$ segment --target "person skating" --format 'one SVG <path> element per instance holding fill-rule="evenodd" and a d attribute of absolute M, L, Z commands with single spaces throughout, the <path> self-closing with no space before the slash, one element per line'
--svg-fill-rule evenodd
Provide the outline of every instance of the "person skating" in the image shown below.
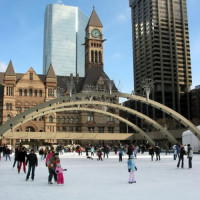
<path fill-rule="evenodd" d="M 10 153 L 11 155 L 11 151 L 7 146 L 5 152 L 5 158 L 7 162 L 7 159 L 8 157 L 11 162 Z"/>
<path fill-rule="evenodd" d="M 57 174 L 55 172 L 57 162 L 58 163 L 60 163 L 59 156 L 59 154 L 57 153 L 53 154 L 52 156 L 48 161 L 47 166 L 48 164 L 49 173 L 48 182 L 49 184 L 53 184 L 52 181 L 53 176 L 56 183 L 57 181 Z"/>
<path fill-rule="evenodd" d="M 94 147 L 95 146 L 91 145 L 91 150 L 90 148 L 91 154 L 91 156 L 94 156 Z"/>
<path fill-rule="evenodd" d="M 134 176 L 134 171 L 138 170 L 137 169 L 133 160 L 133 155 L 130 155 L 130 158 L 128 158 L 128 164 L 127 162 L 128 166 L 128 172 L 130 173 L 129 176 L 129 183 L 136 183 Z"/>
<path fill-rule="evenodd" d="M 180 151 L 179 162 L 178 160 L 177 168 L 179 168 L 180 163 L 182 160 L 181 167 L 184 168 L 184 155 L 186 155 L 186 151 L 185 151 L 184 147 L 181 147 Z"/>
<path fill-rule="evenodd" d="M 34 179 L 35 171 L 35 167 L 39 166 L 38 165 L 38 160 L 36 155 L 33 148 L 32 150 L 31 148 L 31 151 L 29 155 L 27 157 L 26 162 L 26 166 L 28 162 L 28 172 L 26 178 L 26 182 L 29 178 L 31 172 L 32 173 L 31 176 L 32 182 Z"/>
<path fill-rule="evenodd" d="M 57 163 L 56 166 L 55 172 L 57 175 L 57 183 L 60 184 L 64 184 L 64 180 L 63 171 L 67 171 L 67 169 L 63 169 L 60 164 L 61 163 Z"/>
<path fill-rule="evenodd" d="M 41 158 L 41 162 L 44 158 L 44 151 L 42 147 L 39 151 L 39 154 Z"/>
<path fill-rule="evenodd" d="M 103 149 L 104 155 L 104 159 L 106 154 L 107 158 L 108 158 L 109 150 L 109 146 L 108 145 L 104 145 Z"/>
<path fill-rule="evenodd" d="M 46 161 L 45 162 L 47 167 L 47 164 L 49 160 L 52 156 L 54 153 L 55 152 L 51 149 L 50 149 L 46 157 Z"/>
<path fill-rule="evenodd" d="M 18 158 L 19 163 L 18 172 L 19 174 L 21 169 L 22 163 L 23 165 L 24 173 L 26 173 L 25 156 L 26 158 L 27 156 L 27 154 L 24 148 L 23 147 L 19 153 Z"/>
<path fill-rule="evenodd" d="M 160 148 L 161 147 L 157 146 L 155 148 L 156 157 L 156 161 L 160 160 L 158 161 L 162 160 L 160 158 Z"/>
<path fill-rule="evenodd" d="M 124 155 L 124 151 L 121 149 L 120 148 L 119 155 L 119 162 L 122 162 L 122 156 Z"/>
<path fill-rule="evenodd" d="M 18 158 L 20 152 L 20 148 L 18 145 L 17 148 L 15 150 L 15 155 L 14 160 L 13 167 L 14 169 L 16 162 L 17 164 L 17 169 L 19 167 L 19 163 Z"/>
<path fill-rule="evenodd" d="M 128 147 L 127 153 L 129 157 L 129 159 L 132 154 L 133 156 L 134 147 L 131 143 Z"/>
<path fill-rule="evenodd" d="M 153 147 L 150 147 L 149 150 L 149 155 L 151 155 L 151 159 L 153 162 L 154 155 L 154 151 Z"/>
<path fill-rule="evenodd" d="M 191 144 L 186 145 L 188 146 L 188 150 L 187 155 L 189 168 L 192 168 L 192 161 L 193 155 L 193 151 L 190 145 Z"/>
<path fill-rule="evenodd" d="M 101 149 L 99 149 L 97 153 L 98 159 L 96 160 L 98 160 L 101 161 L 99 160 L 103 161 L 102 156 L 103 155 Z"/>

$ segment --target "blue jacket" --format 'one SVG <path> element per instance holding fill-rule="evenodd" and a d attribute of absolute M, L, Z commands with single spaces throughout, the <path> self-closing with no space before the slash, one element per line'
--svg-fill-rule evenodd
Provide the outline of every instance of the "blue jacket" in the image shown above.
<path fill-rule="evenodd" d="M 133 160 L 134 159 L 129 159 L 128 162 L 128 169 L 131 169 L 131 172 L 134 172 L 135 170 L 135 164 Z"/>
<path fill-rule="evenodd" d="M 124 153 L 123 149 L 122 151 L 121 149 L 119 152 L 119 155 L 123 155 Z"/>

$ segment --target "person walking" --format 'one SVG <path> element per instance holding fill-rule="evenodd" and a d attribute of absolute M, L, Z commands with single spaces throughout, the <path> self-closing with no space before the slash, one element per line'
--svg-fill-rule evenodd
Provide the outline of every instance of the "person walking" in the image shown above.
<path fill-rule="evenodd" d="M 150 147 L 149 150 L 149 154 L 151 157 L 152 162 L 153 161 L 154 155 L 154 151 L 153 147 Z"/>
<path fill-rule="evenodd" d="M 26 158 L 27 156 L 27 154 L 24 148 L 24 146 L 19 153 L 18 156 L 19 165 L 18 169 L 18 173 L 20 173 L 21 167 L 23 163 L 24 174 L 25 173 L 26 173 L 25 156 Z"/>
<path fill-rule="evenodd" d="M 130 158 L 128 158 L 128 164 L 127 162 L 128 166 L 128 172 L 130 173 L 129 176 L 129 183 L 136 183 L 134 176 L 134 171 L 137 171 L 137 169 L 133 160 L 133 155 L 130 155 Z"/>
<path fill-rule="evenodd" d="M 121 149 L 120 148 L 119 155 L 119 162 L 122 162 L 122 156 L 124 155 L 124 151 Z"/>
<path fill-rule="evenodd" d="M 26 178 L 26 182 L 29 178 L 31 172 L 31 177 L 32 181 L 34 180 L 35 172 L 35 167 L 39 166 L 38 165 L 38 161 L 37 156 L 34 151 L 34 149 L 31 149 L 31 151 L 29 155 L 27 157 L 26 162 L 26 166 L 28 162 L 28 172 Z"/>
<path fill-rule="evenodd" d="M 186 155 L 186 152 L 183 146 L 182 148 L 181 146 L 179 160 L 177 166 L 178 169 L 181 161 L 182 163 L 181 164 L 181 168 L 184 168 L 184 155 Z"/>
<path fill-rule="evenodd" d="M 60 164 L 61 163 L 57 163 L 56 166 L 55 172 L 57 175 L 57 183 L 60 184 L 64 184 L 64 180 L 63 171 L 67 171 L 67 169 L 63 169 Z"/>
<path fill-rule="evenodd" d="M 42 147 L 39 151 L 39 154 L 41 158 L 41 162 L 44 158 L 43 155 L 44 157 L 44 151 Z"/>
<path fill-rule="evenodd" d="M 19 167 L 19 163 L 18 158 L 20 152 L 20 148 L 18 145 L 17 148 L 15 150 L 15 155 L 14 160 L 13 167 L 14 169 L 16 162 L 17 164 L 17 169 Z"/>
<path fill-rule="evenodd" d="M 187 155 L 189 168 L 192 168 L 192 161 L 193 155 L 193 151 L 189 143 L 188 146 L 187 144 L 188 150 Z"/>
<path fill-rule="evenodd" d="M 56 183 L 57 181 L 57 174 L 55 172 L 57 162 L 58 163 L 60 163 L 59 155 L 58 153 L 54 153 L 50 159 L 49 159 L 47 164 L 48 166 L 49 173 L 48 180 L 48 184 L 53 184 L 52 181 L 53 176 Z"/>
<path fill-rule="evenodd" d="M 160 160 L 158 161 L 162 160 L 160 158 L 160 148 L 161 147 L 157 146 L 155 148 L 156 157 L 156 161 Z"/>

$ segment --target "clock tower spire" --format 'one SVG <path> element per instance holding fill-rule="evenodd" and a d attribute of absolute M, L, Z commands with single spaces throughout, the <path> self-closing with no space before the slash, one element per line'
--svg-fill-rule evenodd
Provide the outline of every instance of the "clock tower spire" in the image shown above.
<path fill-rule="evenodd" d="M 90 68 L 95 67 L 100 67 L 103 71 L 103 42 L 105 41 L 103 38 L 103 26 L 96 12 L 94 7 L 90 18 L 87 25 L 86 29 L 85 48 L 85 73 L 86 75 Z"/>

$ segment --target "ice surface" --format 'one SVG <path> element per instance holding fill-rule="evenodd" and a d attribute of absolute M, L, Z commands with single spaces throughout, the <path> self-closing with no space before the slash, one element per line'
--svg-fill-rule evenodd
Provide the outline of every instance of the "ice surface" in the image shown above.
<path fill-rule="evenodd" d="M 129 175 L 127 167 L 127 155 L 123 156 L 123 163 L 118 163 L 118 157 L 111 152 L 108 159 L 104 157 L 103 161 L 97 161 L 97 157 L 95 155 L 94 160 L 87 159 L 84 153 L 83 153 L 82 157 L 72 153 L 66 153 L 60 156 L 61 162 L 61 167 L 69 169 L 64 173 L 65 185 L 59 185 L 55 184 L 51 186 L 47 184 L 48 176 L 48 171 L 44 161 L 39 160 L 39 165 L 36 169 L 34 183 L 30 179 L 27 183 L 25 180 L 26 176 L 22 171 L 19 175 L 16 168 L 12 170 L 13 157 L 11 157 L 12 161 L 6 161 L 3 157 L 0 162 L 0 200 L 68 200 L 112 200 L 127 200 L 131 199 L 144 200 L 178 200 L 183 199 L 200 200 L 200 155 L 194 155 L 192 169 L 188 169 L 188 160 L 185 156 L 185 169 L 176 168 L 177 162 L 173 160 L 172 155 L 167 155 L 161 154 L 161 161 L 151 161 L 149 154 L 138 154 L 138 158 L 134 160 L 138 169 L 135 173 L 136 184 L 128 184 L 128 179 Z"/>

